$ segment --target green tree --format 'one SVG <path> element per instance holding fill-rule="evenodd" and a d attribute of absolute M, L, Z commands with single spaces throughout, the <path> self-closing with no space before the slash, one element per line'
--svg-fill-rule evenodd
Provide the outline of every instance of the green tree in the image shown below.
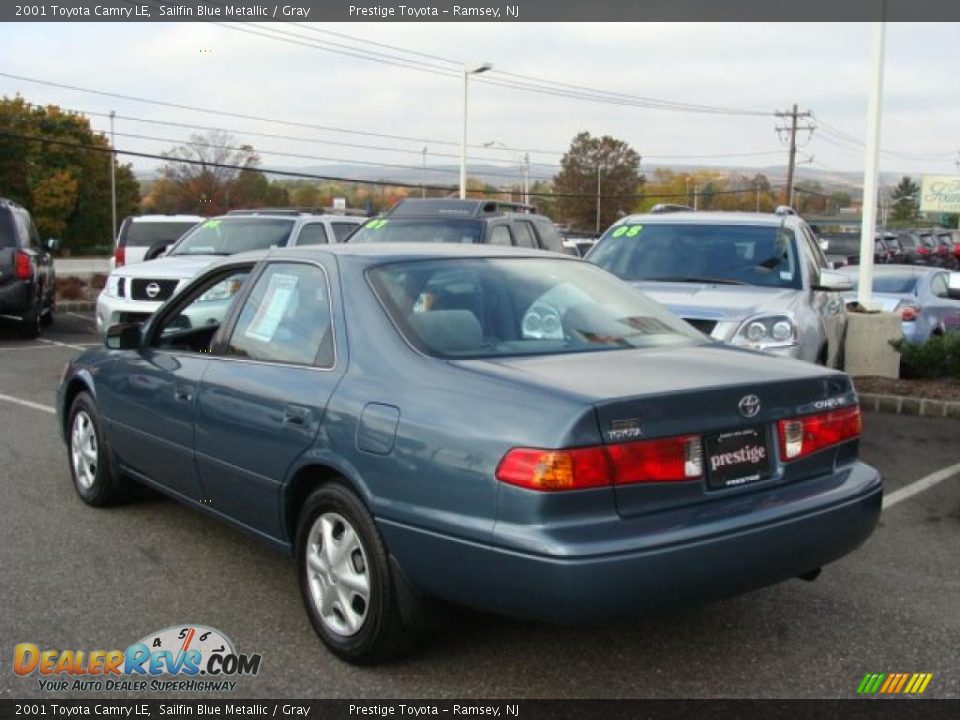
<path fill-rule="evenodd" d="M 903 176 L 900 182 L 891 192 L 891 214 L 890 219 L 895 222 L 907 222 L 918 218 L 920 187 L 908 176 Z"/>
<path fill-rule="evenodd" d="M 94 248 L 106 248 L 112 245 L 110 182 L 111 153 L 108 140 L 91 130 L 88 119 L 79 114 L 62 112 L 57 106 L 34 107 L 18 96 L 0 99 L 0 195 L 15 200 L 32 212 L 42 236 L 58 236 L 64 249 L 74 252 L 87 252 Z M 116 173 L 119 217 L 135 212 L 139 203 L 139 187 L 129 165 L 118 165 Z"/>
<path fill-rule="evenodd" d="M 557 220 L 565 222 L 575 229 L 594 229 L 598 221 L 597 199 L 599 183 L 599 226 L 601 231 L 632 210 L 636 202 L 636 195 L 642 189 L 643 179 L 639 173 L 640 155 L 625 142 L 609 136 L 594 138 L 587 132 L 581 132 L 573 138 L 569 149 L 561 161 L 561 169 L 554 179 L 554 192 L 567 197 L 558 197 L 556 202 Z"/>

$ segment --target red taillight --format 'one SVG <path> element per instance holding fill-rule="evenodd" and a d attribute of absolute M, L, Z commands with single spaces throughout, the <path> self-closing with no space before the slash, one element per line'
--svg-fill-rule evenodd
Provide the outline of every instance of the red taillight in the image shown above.
<path fill-rule="evenodd" d="M 701 477 L 703 470 L 703 456 L 701 439 L 697 436 L 683 436 L 669 438 L 605 446 L 614 468 L 614 484 L 680 481 Z"/>
<path fill-rule="evenodd" d="M 34 272 L 32 260 L 29 255 L 22 251 L 17 251 L 15 258 L 15 277 L 19 280 L 28 280 L 32 279 Z"/>
<path fill-rule="evenodd" d="M 611 469 L 603 447 L 591 447 L 565 450 L 547 450 L 524 448 L 516 448 L 509 451 L 501 461 L 496 472 L 497 479 L 503 482 L 534 490 L 545 491 L 569 490 L 611 485 Z"/>
<path fill-rule="evenodd" d="M 912 306 L 905 306 L 900 311 L 902 321 L 914 321 L 918 316 L 918 311 L 916 307 Z"/>
<path fill-rule="evenodd" d="M 570 490 L 621 484 L 681 481 L 703 477 L 702 442 L 698 435 L 601 446 L 560 450 L 517 448 L 510 450 L 503 458 L 496 472 L 497 480 L 533 490 L 546 491 Z"/>
<path fill-rule="evenodd" d="M 920 255 L 926 255 L 930 254 L 930 249 L 924 246 L 918 246 L 916 252 Z"/>
<path fill-rule="evenodd" d="M 115 250 L 114 258 L 115 262 L 115 267 L 121 267 L 125 265 L 125 246 L 118 246 Z"/>
<path fill-rule="evenodd" d="M 813 453 L 859 436 L 861 431 L 861 418 L 859 406 L 855 406 L 821 414 L 806 416 L 789 420 L 778 421 L 781 460 L 795 460 L 809 455 Z"/>

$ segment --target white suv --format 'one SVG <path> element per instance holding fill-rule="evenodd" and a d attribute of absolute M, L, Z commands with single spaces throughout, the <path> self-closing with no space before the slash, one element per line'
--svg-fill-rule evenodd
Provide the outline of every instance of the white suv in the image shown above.
<path fill-rule="evenodd" d="M 144 261 L 148 252 L 156 253 L 166 246 L 172 245 L 185 233 L 199 223 L 204 221 L 205 217 L 194 215 L 155 215 L 129 216 L 123 220 L 115 244 L 115 250 L 111 263 L 111 269 L 140 263 Z"/>
<path fill-rule="evenodd" d="M 183 236 L 162 257 L 135 265 L 115 268 L 97 300 L 96 320 L 98 331 L 103 335 L 111 325 L 128 322 L 142 322 L 197 274 L 220 257 L 253 250 L 287 246 L 338 243 L 367 219 L 362 217 L 314 214 L 295 210 L 253 210 L 249 211 L 233 211 L 225 215 L 204 220 Z M 209 297 L 208 302 L 228 301 L 230 294 L 223 297 Z"/>

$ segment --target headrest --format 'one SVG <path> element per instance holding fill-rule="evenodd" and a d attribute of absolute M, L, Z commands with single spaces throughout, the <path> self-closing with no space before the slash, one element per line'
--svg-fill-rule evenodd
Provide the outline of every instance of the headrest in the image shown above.
<path fill-rule="evenodd" d="M 427 346 L 441 353 L 455 353 L 479 349 L 483 347 L 483 332 L 479 321 L 472 311 L 459 309 L 439 310 L 411 314 L 408 318 L 409 323 Z"/>

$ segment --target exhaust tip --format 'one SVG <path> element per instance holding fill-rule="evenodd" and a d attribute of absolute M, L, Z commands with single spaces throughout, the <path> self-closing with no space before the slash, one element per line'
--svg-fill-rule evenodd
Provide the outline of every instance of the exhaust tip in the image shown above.
<path fill-rule="evenodd" d="M 818 567 L 814 569 L 798 575 L 798 578 L 808 582 L 812 582 L 818 578 L 822 571 L 822 567 Z"/>

